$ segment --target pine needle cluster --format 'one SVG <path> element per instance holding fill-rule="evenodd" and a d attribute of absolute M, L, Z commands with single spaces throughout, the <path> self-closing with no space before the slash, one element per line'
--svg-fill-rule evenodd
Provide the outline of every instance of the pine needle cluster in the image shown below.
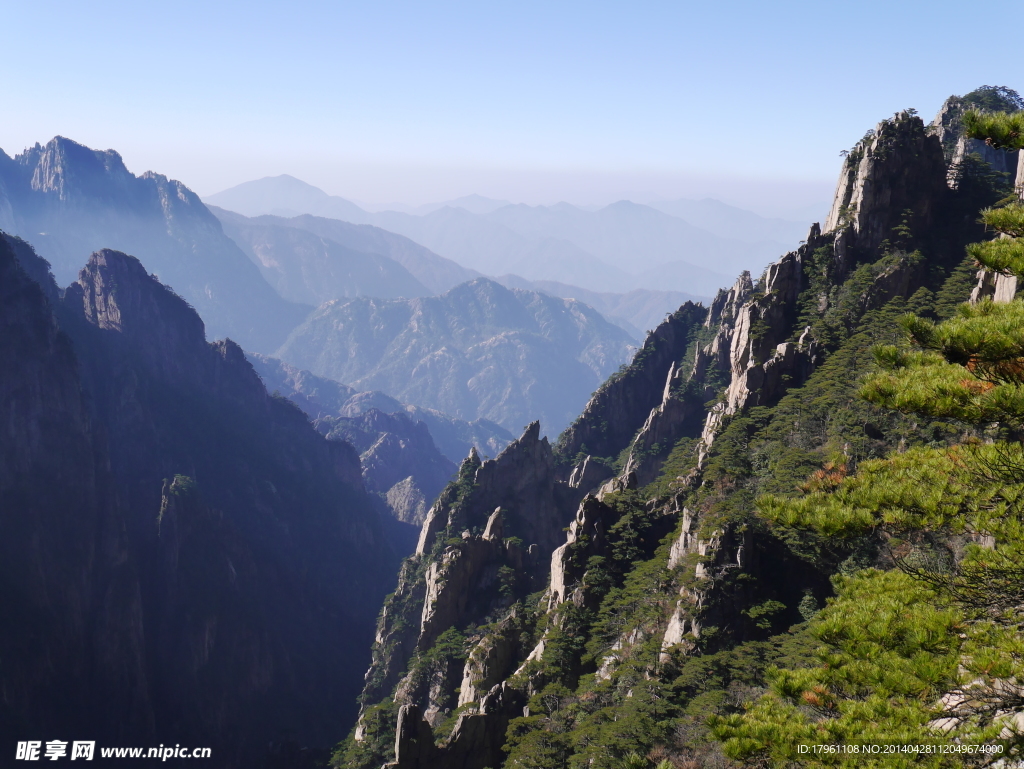
<path fill-rule="evenodd" d="M 953 318 L 939 323 L 909 314 L 900 321 L 910 344 L 876 347 L 878 373 L 868 378 L 860 395 L 884 408 L 961 423 L 965 439 L 956 446 L 913 448 L 882 459 L 862 462 L 856 472 L 828 484 L 808 484 L 801 498 L 766 496 L 758 500 L 759 514 L 773 526 L 834 538 L 872 537 L 885 557 L 875 567 L 833 579 L 836 595 L 811 622 L 811 632 L 820 644 L 813 667 L 771 672 L 771 692 L 752 704 L 744 714 L 712 718 L 712 729 L 732 758 L 777 765 L 828 766 L 981 766 L 1024 755 L 1024 633 L 1024 354 L 1024 300 L 1000 304 L 987 301 L 961 307 Z M 1024 205 L 1014 203 L 982 212 L 982 219 L 999 237 L 968 247 L 969 254 L 986 268 L 1024 279 Z M 1000 148 L 1021 148 L 1024 114 L 968 112 L 963 119 L 969 134 Z M 892 744 L 919 746 L 911 753 L 877 754 L 871 748 Z M 833 752 L 806 752 L 813 745 L 834 746 Z M 987 751 L 963 752 L 968 745 L 987 746 Z"/>

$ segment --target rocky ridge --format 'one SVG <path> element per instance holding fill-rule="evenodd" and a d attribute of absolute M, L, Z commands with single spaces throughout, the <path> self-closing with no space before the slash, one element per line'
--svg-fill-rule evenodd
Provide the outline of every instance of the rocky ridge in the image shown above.
<path fill-rule="evenodd" d="M 565 541 L 552 548 L 548 569 L 524 564 L 527 580 L 546 584 L 533 624 L 522 620 L 523 604 L 493 602 L 474 611 L 460 601 L 487 580 L 482 563 L 503 564 L 496 555 L 482 556 L 488 546 L 478 530 L 464 524 L 458 499 L 473 499 L 479 467 L 471 457 L 462 467 L 460 480 L 444 492 L 425 522 L 416 555 L 403 568 L 401 586 L 382 615 L 360 723 L 341 765 L 363 766 L 361 756 L 383 757 L 399 767 L 479 769 L 504 763 L 504 731 L 514 719 L 523 719 L 523 707 L 558 674 L 575 683 L 586 670 L 562 655 L 580 611 L 595 611 L 603 599 L 595 564 L 619 559 L 632 520 L 647 521 L 641 551 L 673 574 L 690 574 L 655 599 L 660 609 L 650 619 L 627 625 L 594 663 L 594 682 L 615 680 L 622 665 L 652 643 L 665 664 L 705 649 L 704 626 L 733 627 L 738 638 L 757 636 L 759 625 L 739 608 L 771 597 L 793 615 L 802 589 L 822 592 L 828 580 L 750 528 L 715 522 L 702 500 L 715 499 L 709 473 L 720 436 L 745 414 L 765 412 L 812 377 L 836 348 L 830 329 L 855 329 L 859 318 L 894 301 L 905 301 L 962 259 L 960 248 L 978 229 L 944 230 L 942 222 L 959 222 L 960 191 L 950 188 L 940 138 L 928 134 L 921 119 L 905 111 L 882 123 L 846 157 L 833 207 L 824 231 L 814 224 L 804 245 L 773 263 L 757 281 L 744 273 L 731 289 L 720 291 L 707 311 L 684 308 L 651 334 L 629 370 L 604 385 L 561 439 L 551 470 L 531 468 L 538 481 L 564 494 L 550 518 L 571 521 Z M 465 633 L 462 677 L 457 674 L 459 656 L 432 654 L 445 625 Z M 747 575 L 748 585 L 723 602 L 721 591 L 736 582 L 732 575 Z M 491 508 L 481 503 L 472 518 L 478 528 Z M 437 620 L 433 605 L 460 607 Z M 636 498 L 639 488 L 658 489 L 650 499 Z M 464 556 L 469 567 L 456 573 L 453 564 Z M 513 476 L 495 475 L 491 482 L 510 484 Z M 914 249 L 931 254 L 931 266 Z"/>
<path fill-rule="evenodd" d="M 117 151 L 95 151 L 60 136 L 43 146 L 38 144 L 11 159 L 0 151 L 0 227 L 29 241 L 51 264 L 61 284 L 74 280 L 83 255 L 107 247 L 139 255 L 148 269 L 195 306 L 215 336 L 231 336 L 247 348 L 268 352 L 275 348 L 312 308 L 282 299 L 260 274 L 258 269 L 224 233 L 219 222 L 192 191 L 179 182 L 150 171 L 136 177 L 125 166 Z"/>

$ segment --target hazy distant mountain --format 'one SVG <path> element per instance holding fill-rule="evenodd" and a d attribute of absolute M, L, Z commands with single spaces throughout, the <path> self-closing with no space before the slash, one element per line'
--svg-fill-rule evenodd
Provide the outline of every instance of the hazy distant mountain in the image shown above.
<path fill-rule="evenodd" d="M 766 241 L 777 243 L 780 255 L 783 251 L 793 250 L 807 236 L 808 223 L 775 218 L 765 218 L 747 210 L 732 206 L 712 198 L 705 198 L 700 200 L 685 199 L 651 202 L 649 206 L 670 215 L 684 220 L 720 236 L 751 243 Z"/>
<path fill-rule="evenodd" d="M 549 280 L 578 285 L 591 290 L 609 292 L 640 287 L 683 291 L 695 294 L 710 294 L 730 282 L 729 273 L 743 269 L 759 270 L 780 247 L 776 244 L 749 244 L 726 240 L 650 208 L 623 201 L 595 212 L 587 212 L 565 203 L 552 207 L 508 206 L 486 215 L 474 215 L 463 209 L 447 207 L 423 216 L 388 211 L 372 215 L 376 225 L 407 236 L 437 252 L 488 275 L 514 273 L 532 280 Z M 637 274 L 667 262 L 692 263 L 690 274 L 682 267 L 672 270 L 670 281 L 637 279 Z M 696 265 L 715 263 L 714 272 Z"/>
<path fill-rule="evenodd" d="M 375 223 L 386 229 L 403 234 L 435 251 L 483 273 L 493 275 L 511 272 L 531 278 L 585 283 L 586 287 L 598 290 L 611 290 L 630 281 L 629 273 L 605 262 L 571 242 L 548 237 L 534 238 L 524 236 L 500 223 L 459 208 L 447 207 L 423 216 L 384 212 L 375 215 Z"/>
<path fill-rule="evenodd" d="M 305 215 L 289 218 L 267 215 L 250 218 L 211 205 L 212 212 L 225 223 L 242 222 L 253 225 L 273 225 L 305 230 L 355 251 L 388 257 L 398 263 L 433 293 L 442 293 L 458 284 L 479 276 L 478 272 L 463 267 L 451 260 L 440 256 L 406 237 L 371 225 L 361 225 L 328 218 Z"/>
<path fill-rule="evenodd" d="M 788 247 L 786 237 L 775 239 L 775 234 L 790 232 L 763 222 L 773 222 L 735 208 L 731 213 L 739 235 L 723 237 L 729 213 L 710 205 L 703 208 L 716 233 L 703 226 L 702 220 L 687 221 L 651 207 L 623 201 L 592 211 L 563 203 L 552 206 L 500 205 L 504 202 L 473 195 L 452 201 L 441 207 L 427 206 L 401 211 L 369 212 L 288 176 L 254 181 L 209 197 L 210 202 L 250 215 L 280 211 L 302 211 L 356 223 L 368 223 L 405 236 L 435 252 L 484 274 L 499 275 L 513 273 L 529 279 L 562 282 L 601 292 L 620 292 L 638 288 L 708 295 L 731 282 L 733 275 L 745 269 L 756 273 Z M 660 278 L 655 270 L 661 265 L 671 265 Z M 431 285 L 410 268 L 421 282 Z M 766 233 L 761 238 L 757 225 Z"/>
<path fill-rule="evenodd" d="M 710 298 L 672 291 L 659 291 L 647 289 L 637 289 L 624 293 L 607 293 L 590 291 L 577 286 L 551 281 L 529 281 L 517 275 L 510 274 L 497 277 L 496 280 L 507 287 L 537 291 L 561 298 L 577 299 L 595 308 L 609 320 L 627 331 L 637 340 L 642 341 L 650 330 L 657 327 L 664 319 L 666 315 L 674 312 L 686 301 L 710 305 Z"/>
<path fill-rule="evenodd" d="M 329 217 L 351 222 L 365 222 L 368 213 L 344 198 L 329 195 L 322 190 L 289 175 L 281 175 L 246 182 L 231 188 L 204 198 L 204 202 L 248 216 L 268 214 L 290 217 L 302 214 L 310 214 Z"/>
<path fill-rule="evenodd" d="M 549 434 L 557 434 L 582 407 L 599 384 L 629 358 L 635 348 L 629 335 L 583 303 L 520 290 L 510 290 L 488 279 L 475 279 L 440 296 L 405 300 L 356 299 L 330 302 L 318 308 L 288 339 L 276 355 L 293 365 L 364 390 L 382 390 L 400 399 L 440 410 L 468 421 L 482 417 L 514 430 L 539 417 Z"/>
<path fill-rule="evenodd" d="M 726 277 L 744 269 L 758 271 L 780 252 L 781 245 L 773 242 L 754 244 L 724 238 L 683 220 L 646 206 L 623 200 L 591 213 L 566 203 L 549 206 L 508 205 L 485 216 L 490 221 L 499 223 L 530 239 L 552 238 L 569 241 L 605 262 L 634 274 L 668 263 L 680 262 L 698 265 L 713 263 L 723 282 L 696 293 L 713 293 L 713 289 L 728 282 Z M 680 291 L 681 286 L 669 286 Z"/>
<path fill-rule="evenodd" d="M 148 270 L 192 304 L 201 315 L 212 338 L 228 336 L 250 349 L 271 351 L 311 309 L 282 299 L 261 275 L 259 269 L 222 230 L 221 225 L 193 192 L 182 184 L 150 171 L 138 177 L 128 171 L 115 150 L 97 151 L 58 136 L 44 146 L 38 144 L 12 159 L 0 152 L 0 227 L 27 240 L 51 263 L 55 277 L 61 286 L 73 281 L 90 252 L 110 247 L 136 256 Z"/>
<path fill-rule="evenodd" d="M 334 219 L 307 215 L 303 215 L 288 219 L 267 216 L 259 217 L 256 221 L 281 224 L 306 230 L 356 250 L 387 256 L 402 265 L 418 280 L 434 293 L 441 293 L 459 284 L 480 276 L 477 271 L 464 267 L 452 260 L 441 256 L 407 237 L 376 226 L 350 223 Z"/>
<path fill-rule="evenodd" d="M 422 216 L 445 207 L 462 208 L 474 214 L 486 214 L 512 203 L 508 200 L 488 198 L 474 193 L 460 198 L 415 206 L 398 202 L 386 204 L 358 204 L 366 211 L 373 212 L 394 211 Z"/>
<path fill-rule="evenodd" d="M 284 298 L 316 306 L 332 299 L 359 296 L 375 296 L 385 298 L 426 296 L 433 293 L 400 264 L 388 257 L 352 249 L 303 229 L 260 221 L 219 209 L 218 213 L 225 231 L 259 267 L 265 278 Z"/>
<path fill-rule="evenodd" d="M 488 198 L 474 193 L 470 195 L 443 202 L 423 205 L 410 212 L 422 215 L 447 207 L 456 208 L 461 208 L 474 214 L 487 214 L 508 205 L 512 205 L 511 201 Z"/>

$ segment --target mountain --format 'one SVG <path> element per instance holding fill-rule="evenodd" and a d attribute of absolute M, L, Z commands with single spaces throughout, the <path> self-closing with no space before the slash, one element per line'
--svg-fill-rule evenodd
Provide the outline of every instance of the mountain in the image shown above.
<path fill-rule="evenodd" d="M 543 292 L 556 297 L 577 299 L 595 308 L 609 320 L 624 329 L 640 342 L 647 333 L 641 329 L 649 330 L 656 327 L 670 314 L 687 301 L 708 304 L 711 298 L 690 295 L 681 292 L 635 289 L 626 293 L 605 293 L 589 291 L 580 287 L 552 281 L 530 281 L 515 275 L 502 275 L 495 280 L 509 288 L 516 288 Z"/>
<path fill-rule="evenodd" d="M 591 291 L 610 292 L 641 288 L 678 291 L 698 295 L 711 294 L 731 280 L 730 275 L 745 268 L 757 272 L 791 240 L 792 226 L 722 205 L 688 209 L 692 213 L 703 213 L 717 232 L 711 232 L 697 219 L 692 223 L 647 206 L 623 200 L 592 212 L 563 202 L 553 206 L 497 205 L 503 202 L 473 196 L 411 213 L 407 211 L 366 212 L 305 184 L 303 194 L 294 193 L 296 179 L 284 184 L 279 177 L 251 182 L 207 198 L 210 203 L 249 215 L 296 211 L 376 226 L 401 235 L 480 273 L 495 275 L 514 273 L 531 280 L 547 280 L 582 286 Z M 726 221 L 739 228 L 743 236 L 728 232 Z M 668 279 L 656 270 L 669 264 Z M 704 266 L 713 261 L 715 270 Z"/>
<path fill-rule="evenodd" d="M 290 366 L 276 359 L 254 354 L 247 356 L 269 391 L 286 396 L 312 419 L 317 430 L 331 440 L 342 440 L 354 446 L 359 453 L 363 479 L 367 489 L 381 497 L 397 524 L 388 525 L 387 530 L 397 552 L 405 556 L 414 549 L 418 529 L 439 493 L 455 475 L 458 465 L 471 451 L 497 455 L 514 437 L 498 424 L 479 419 L 470 423 L 431 409 L 404 405 L 381 392 L 360 392 L 339 383 Z"/>
<path fill-rule="evenodd" d="M 247 182 L 206 197 L 206 203 L 252 217 L 264 214 L 291 217 L 301 214 L 308 214 L 354 222 L 364 222 L 367 212 L 348 200 L 337 196 L 331 196 L 319 189 L 289 175 L 280 175 Z"/>
<path fill-rule="evenodd" d="M 449 259 L 439 256 L 408 238 L 371 225 L 359 225 L 334 219 L 305 215 L 288 218 L 265 215 L 250 219 L 223 209 L 212 207 L 213 213 L 230 228 L 233 224 L 265 225 L 287 227 L 304 230 L 358 252 L 388 257 L 402 266 L 433 293 L 442 293 L 458 284 L 479 276 L 478 272 L 463 267 Z"/>
<path fill-rule="evenodd" d="M 487 217 L 476 215 L 461 208 L 446 207 L 421 216 L 384 211 L 373 215 L 373 223 L 385 229 L 403 234 L 417 242 L 466 266 L 485 274 L 501 274 L 512 272 L 533 279 L 546 279 L 567 282 L 584 282 L 586 287 L 598 290 L 611 290 L 629 280 L 629 272 L 603 261 L 571 241 L 554 238 L 531 238 Z"/>
<path fill-rule="evenodd" d="M 374 212 L 387 211 L 395 211 L 419 215 L 424 215 L 445 207 L 460 208 L 474 214 L 486 214 L 512 203 L 508 200 L 488 198 L 475 193 L 466 196 L 437 203 L 432 203 L 416 206 L 410 206 L 399 204 L 380 205 L 373 208 Z"/>
<path fill-rule="evenodd" d="M 465 420 L 485 418 L 510 429 L 534 416 L 541 418 L 552 432 L 563 428 L 597 385 L 627 359 L 633 350 L 629 336 L 584 304 L 527 291 L 511 290 L 482 278 L 460 285 L 438 297 L 398 300 L 358 299 L 325 303 L 291 334 L 276 356 L 299 368 L 367 390 L 381 390 L 401 400 L 437 409 Z"/>
<path fill-rule="evenodd" d="M 532 425 L 493 461 L 470 457 L 427 515 L 417 544 L 381 614 L 358 726 L 337 753 L 339 767 L 366 769 L 387 763 L 397 769 L 479 769 L 503 766 L 728 766 L 737 756 L 759 764 L 780 738 L 787 747 L 846 718 L 827 704 L 836 691 L 864 706 L 862 681 L 894 716 L 917 712 L 879 667 L 886 653 L 898 664 L 927 665 L 947 652 L 943 635 L 923 633 L 910 643 L 904 622 L 914 598 L 850 625 L 830 598 L 878 572 L 958 575 L 959 531 L 900 532 L 899 540 L 836 529 L 835 513 L 889 520 L 906 504 L 930 517 L 934 490 L 909 496 L 901 475 L 876 498 L 835 496 L 834 507 L 806 507 L 822 524 L 816 530 L 770 513 L 790 500 L 859 488 L 845 481 L 879 471 L 879 458 L 929 447 L 938 453 L 960 441 L 986 442 L 959 421 L 888 411 L 857 396 L 864 377 L 886 358 L 896 372 L 915 356 L 895 328 L 908 310 L 926 319 L 950 318 L 971 294 L 1013 296 L 1006 276 L 979 275 L 964 246 L 985 236 L 977 213 L 1005 196 L 1011 186 L 972 159 L 948 166 L 939 137 L 909 111 L 881 122 L 844 160 L 828 226 L 812 225 L 802 245 L 771 264 L 756 280 L 746 271 L 706 307 L 686 304 L 651 332 L 628 366 L 606 381 L 552 448 Z M 962 701 L 940 696 L 960 681 L 953 673 L 935 684 L 936 713 L 921 711 L 923 730 Z M 750 722 L 743 741 L 717 742 L 741 729 L 750 704 L 764 695 L 758 707 L 778 720 Z M 827 685 L 805 686 L 812 667 Z M 860 716 L 873 729 L 875 708 Z M 952 655 L 949 669 L 956 671 L 964 656 Z M 797 671 L 779 677 L 770 666 Z"/>
<path fill-rule="evenodd" d="M 387 414 L 377 409 L 371 409 L 355 417 L 323 417 L 317 425 L 329 439 L 347 441 L 359 451 L 363 474 L 368 490 L 382 495 L 398 521 L 411 525 L 409 547 L 403 549 L 403 553 L 411 552 L 419 527 L 425 519 L 427 511 L 438 495 L 455 476 L 458 466 L 438 450 L 425 423 L 414 420 L 402 411 Z"/>
<path fill-rule="evenodd" d="M 647 205 L 673 217 L 679 218 L 717 235 L 749 243 L 770 242 L 778 245 L 780 250 L 793 249 L 806 234 L 806 225 L 799 222 L 776 218 L 765 218 L 747 210 L 732 206 L 712 198 L 705 198 L 700 200 L 684 199 L 652 202 Z"/>
<path fill-rule="evenodd" d="M 277 359 L 257 354 L 251 354 L 247 357 L 269 391 L 282 394 L 299 406 L 316 424 L 328 417 L 358 417 L 373 409 L 392 415 L 402 412 L 416 422 L 422 422 L 426 424 L 435 443 L 443 455 L 453 462 L 459 463 L 474 449 L 484 456 L 495 456 L 515 437 L 499 424 L 482 419 L 467 421 L 453 417 L 436 410 L 402 403 L 379 391 L 361 392 L 340 383 L 291 366 Z"/>
<path fill-rule="evenodd" d="M 59 282 L 73 281 L 82 255 L 105 247 L 139 255 L 148 271 L 157 275 L 197 309 L 214 336 L 228 336 L 250 349 L 272 351 L 311 308 L 281 298 L 234 242 L 223 233 L 220 223 L 184 184 L 151 172 L 136 176 L 128 171 L 117 152 L 93 150 L 58 136 L 44 146 L 36 145 L 12 159 L 0 151 L 0 227 L 29 241 L 50 263 Z"/>
<path fill-rule="evenodd" d="M 509 205 L 486 216 L 488 220 L 499 223 L 532 240 L 551 238 L 568 241 L 608 263 L 635 274 L 667 263 L 682 262 L 697 266 L 713 258 L 717 271 L 732 274 L 745 269 L 759 271 L 780 248 L 778 243 L 770 242 L 753 245 L 713 234 L 688 222 L 644 205 L 622 200 L 593 212 L 588 212 L 566 203 L 549 206 Z"/>
<path fill-rule="evenodd" d="M 266 280 L 286 299 L 296 302 L 317 305 L 332 299 L 365 295 L 386 298 L 423 296 L 432 293 L 399 263 L 387 257 L 355 250 L 302 229 L 253 220 L 218 209 L 217 213 L 227 235 L 257 264 Z"/>
<path fill-rule="evenodd" d="M 293 404 L 269 394 L 234 342 L 206 343 L 204 323 L 186 301 L 152 277 L 138 259 L 109 249 L 93 253 L 75 281 L 60 293 L 46 265 L 23 240 L 0 236 L 0 404 L 6 416 L 0 450 L 3 610 L 0 650 L 8 662 L 1 670 L 0 731 L 9 742 L 32 734 L 95 739 L 101 745 L 187 744 L 210 746 L 220 767 L 254 766 L 273 743 L 291 739 L 310 746 L 328 746 L 354 711 L 354 698 L 362 683 L 357 661 L 367 655 L 378 605 L 390 586 L 396 558 L 387 543 L 376 503 L 363 486 L 357 452 L 348 443 L 325 440 Z"/>

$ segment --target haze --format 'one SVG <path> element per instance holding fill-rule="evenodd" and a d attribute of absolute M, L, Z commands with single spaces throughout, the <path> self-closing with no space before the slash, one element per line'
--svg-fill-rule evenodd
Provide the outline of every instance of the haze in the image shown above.
<path fill-rule="evenodd" d="M 955 24 L 964 8 L 951 2 L 777 3 L 360 3 L 180 2 L 156 5 L 107 0 L 91 3 L 13 1 L 4 5 L 5 44 L 0 52 L 8 119 L 0 123 L 0 146 L 10 154 L 59 134 L 98 148 L 116 147 L 132 171 L 159 170 L 206 196 L 247 180 L 286 173 L 369 207 L 424 204 L 474 193 L 522 203 L 600 205 L 624 198 L 640 201 L 710 196 L 768 215 L 806 220 L 828 205 L 842 151 L 881 116 L 911 106 L 930 116 L 947 95 L 1005 79 L 1006 50 L 1000 45 L 972 46 L 970 57 L 959 54 Z M 1012 30 L 1024 19 L 1021 3 L 989 3 L 987 17 Z"/>

